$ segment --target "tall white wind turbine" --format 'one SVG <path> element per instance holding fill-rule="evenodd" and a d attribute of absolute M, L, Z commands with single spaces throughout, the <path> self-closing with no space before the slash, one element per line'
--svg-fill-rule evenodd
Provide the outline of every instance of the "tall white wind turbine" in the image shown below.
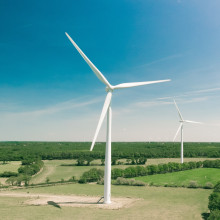
<path fill-rule="evenodd" d="M 188 120 L 184 120 L 180 111 L 175 101 L 176 100 L 173 100 L 179 116 L 180 120 L 180 122 L 179 120 L 180 124 L 179 128 L 178 128 L 173 140 L 173 142 L 174 142 L 181 128 L 181 163 L 183 163 L 183 124 L 186 123 L 203 124 L 200 122 L 192 121 Z"/>
<path fill-rule="evenodd" d="M 113 86 L 108 81 L 103 75 L 88 58 L 77 45 L 67 33 L 65 33 L 73 45 L 77 50 L 86 62 L 90 67 L 99 80 L 106 85 L 106 90 L 107 94 L 101 114 L 98 124 L 90 150 L 91 151 L 92 151 L 96 141 L 99 132 L 104 119 L 107 113 L 107 130 L 106 143 L 105 162 L 105 166 L 104 187 L 104 203 L 107 204 L 111 203 L 111 133 L 112 111 L 111 106 L 112 92 L 116 89 L 120 89 L 133 87 L 145 85 L 149 84 L 165 82 L 170 81 L 169 79 L 167 80 L 152 81 L 142 82 L 124 83 Z"/>

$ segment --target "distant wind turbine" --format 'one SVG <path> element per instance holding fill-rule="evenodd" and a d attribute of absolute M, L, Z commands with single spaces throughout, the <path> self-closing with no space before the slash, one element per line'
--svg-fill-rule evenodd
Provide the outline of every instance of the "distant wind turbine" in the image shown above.
<path fill-rule="evenodd" d="M 91 151 L 92 151 L 96 141 L 99 132 L 104 119 L 107 113 L 107 130 L 106 143 L 105 162 L 105 166 L 104 187 L 104 203 L 107 204 L 111 203 L 111 130 L 112 124 L 111 126 L 112 118 L 112 111 L 111 106 L 112 92 L 116 89 L 120 89 L 133 87 L 145 85 L 149 84 L 165 82 L 170 81 L 169 79 L 167 80 L 152 81 L 142 82 L 124 83 L 113 86 L 108 81 L 103 75 L 88 58 L 77 45 L 67 33 L 65 33 L 73 45 L 77 50 L 86 62 L 90 67 L 99 80 L 106 85 L 106 90 L 107 94 L 101 114 L 98 124 L 90 150 Z"/>
<path fill-rule="evenodd" d="M 180 111 L 175 101 L 176 100 L 173 100 L 177 110 L 180 120 L 180 122 L 179 120 L 180 124 L 179 128 L 178 128 L 173 140 L 173 142 L 174 142 L 181 128 L 181 163 L 183 163 L 183 124 L 186 123 L 203 124 L 200 122 L 192 121 L 188 120 L 184 120 Z"/>

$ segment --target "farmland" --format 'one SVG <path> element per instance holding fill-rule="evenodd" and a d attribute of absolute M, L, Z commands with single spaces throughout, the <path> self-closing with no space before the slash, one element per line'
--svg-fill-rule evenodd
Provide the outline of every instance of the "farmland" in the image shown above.
<path fill-rule="evenodd" d="M 103 162 L 104 148 L 104 143 L 97 144 L 97 149 L 91 156 L 89 150 L 89 143 L 64 143 L 10 142 L 0 144 L 0 151 L 5 152 L 13 158 L 17 158 L 17 161 L 12 161 L 5 157 L 0 165 L 0 174 L 5 171 L 16 172 L 21 165 L 21 160 L 28 158 L 44 158 L 50 156 L 50 160 L 43 160 L 43 166 L 37 174 L 33 175 L 29 183 L 30 187 L 23 187 L 19 188 L 12 186 L 7 189 L 2 188 L 0 195 L 0 207 L 1 217 L 5 219 L 63 219 L 82 218 L 95 219 L 100 218 L 115 219 L 123 218 L 130 219 L 143 219 L 145 218 L 158 219 L 163 215 L 163 219 L 202 219 L 201 215 L 208 212 L 208 197 L 211 193 L 211 189 L 203 189 L 199 188 L 193 189 L 186 188 L 191 181 L 195 181 L 199 187 L 204 187 L 208 182 L 213 185 L 220 180 L 219 169 L 215 168 L 198 168 L 194 169 L 162 174 L 147 175 L 133 178 L 146 183 L 146 186 L 134 186 L 112 185 L 112 198 L 124 198 L 139 199 L 128 207 L 121 208 L 117 210 L 110 210 L 100 209 L 92 206 L 86 207 L 72 207 L 62 206 L 60 209 L 52 205 L 42 205 L 38 206 L 27 204 L 27 201 L 33 200 L 32 195 L 36 195 L 40 198 L 45 195 L 50 196 L 56 195 L 61 198 L 66 195 L 92 196 L 95 200 L 103 195 L 104 186 L 95 183 L 89 184 L 82 184 L 71 182 L 66 182 L 74 176 L 76 180 L 79 180 L 83 173 L 93 168 L 104 170 Z M 145 164 L 139 164 L 139 166 L 147 166 L 180 162 L 179 154 L 179 144 L 167 143 L 129 143 L 115 143 L 115 148 L 113 148 L 113 157 L 118 160 L 112 168 L 125 169 L 129 167 L 136 167 L 138 164 L 132 164 L 136 159 L 147 155 L 151 155 L 147 160 Z M 190 154 L 190 157 L 185 157 L 183 161 L 188 162 L 193 161 L 195 162 L 207 160 L 207 157 L 202 157 L 203 154 L 210 154 L 212 158 L 208 158 L 208 160 L 216 160 L 219 150 L 219 144 L 213 143 L 188 143 L 186 154 Z M 83 157 L 91 159 L 91 163 L 87 166 L 86 162 L 82 165 L 77 164 Z M 6 178 L 0 178 L 0 182 L 5 185 Z M 46 182 L 54 184 L 55 185 L 47 185 Z M 198 154 L 200 157 L 193 157 Z M 36 184 L 46 184 L 41 186 Z M 213 152 L 217 152 L 215 156 Z M 50 201 L 53 201 L 52 196 Z M 59 158 L 63 157 L 67 159 Z"/>

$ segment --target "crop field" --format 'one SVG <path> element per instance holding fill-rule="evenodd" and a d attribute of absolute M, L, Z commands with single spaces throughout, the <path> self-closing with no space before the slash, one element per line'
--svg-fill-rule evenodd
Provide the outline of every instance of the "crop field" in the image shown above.
<path fill-rule="evenodd" d="M 199 185 L 197 186 L 203 187 L 208 183 L 212 183 L 212 185 L 215 185 L 220 179 L 220 170 L 216 168 L 199 168 L 201 169 L 196 169 L 183 171 L 170 173 L 163 174 L 149 175 L 150 176 L 136 177 L 135 179 L 145 182 L 149 184 L 153 184 L 159 186 L 163 186 L 168 185 L 172 186 L 173 185 L 181 187 L 187 187 L 191 181 L 195 181 Z"/>
<path fill-rule="evenodd" d="M 173 220 L 180 219 L 194 220 L 202 218 L 201 214 L 208 211 L 207 205 L 208 203 L 208 197 L 212 190 L 177 188 L 153 187 L 118 186 L 112 186 L 112 197 L 128 197 L 141 199 L 132 204 L 131 206 L 116 210 L 108 210 L 95 208 L 91 206 L 86 208 L 80 207 L 64 207 L 58 208 L 50 205 L 42 206 L 26 205 L 25 202 L 30 198 L 18 197 L 0 196 L 0 211 L 2 219 L 20 219 L 24 220 L 28 219 L 40 219 L 44 220 L 51 219 L 85 219 L 142 219 L 169 219 Z M 74 194 L 76 195 L 103 196 L 103 186 L 95 184 L 70 184 L 68 185 L 63 185 L 47 187 L 22 189 L 23 190 L 15 190 L 11 193 L 23 192 L 31 196 L 31 194 L 36 193 L 40 195 L 45 193 L 55 195 L 67 195 Z"/>

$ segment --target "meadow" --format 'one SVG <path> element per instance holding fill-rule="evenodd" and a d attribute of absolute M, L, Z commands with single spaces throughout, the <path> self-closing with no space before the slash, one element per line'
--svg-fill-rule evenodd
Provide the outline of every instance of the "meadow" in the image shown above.
<path fill-rule="evenodd" d="M 112 198 L 136 198 L 140 199 L 130 206 L 116 210 L 108 210 L 91 207 L 64 207 L 58 208 L 52 205 L 42 206 L 30 205 L 26 204 L 33 194 L 40 194 L 61 195 L 72 195 L 103 196 L 104 189 L 103 185 L 94 184 L 82 184 L 74 183 L 49 185 L 25 187 L 18 188 L 14 187 L 6 189 L 2 188 L 0 194 L 0 211 L 2 219 L 59 219 L 70 219 L 74 218 L 79 219 L 85 218 L 90 219 L 149 219 L 202 219 L 202 213 L 208 213 L 208 198 L 212 190 L 199 188 L 191 189 L 181 187 L 188 185 L 191 181 L 195 181 L 198 185 L 203 187 L 208 181 L 214 185 L 220 178 L 220 174 L 219 169 L 213 168 L 201 168 L 196 169 L 163 174 L 157 174 L 134 178 L 145 182 L 147 186 L 132 186 L 112 185 Z M 0 172 L 9 171 L 16 172 L 21 165 L 20 159 L 33 156 L 47 158 L 51 158 L 44 160 L 44 167 L 35 175 L 31 179 L 30 184 L 36 184 L 48 182 L 57 182 L 63 180 L 68 180 L 74 176 L 77 180 L 84 172 L 93 168 L 104 169 L 101 163 L 101 159 L 104 153 L 104 147 L 103 143 L 98 144 L 92 161 L 90 166 L 77 166 L 77 159 L 90 153 L 87 148 L 89 143 L 74 144 L 70 143 L 47 143 L 47 144 L 32 142 L 15 142 L 11 143 L 0 143 L 0 151 L 7 152 L 8 157 L 11 154 L 11 158 L 17 158 L 18 161 L 9 161 L 9 157 L 3 160 L 5 164 L 0 163 Z M 179 152 L 179 145 L 169 143 L 161 144 L 138 143 L 135 149 L 135 143 L 115 143 L 115 148 L 113 148 L 113 154 L 122 165 L 113 165 L 111 169 L 118 168 L 124 169 L 128 167 L 138 165 L 126 165 L 128 158 L 150 155 L 146 163 L 140 166 L 166 164 L 170 162 L 180 163 Z M 216 160 L 220 148 L 220 145 L 209 143 L 204 144 L 196 143 L 189 143 L 185 152 L 191 156 L 183 158 L 185 162 L 193 161 Z M 30 197 L 23 197 L 18 195 L 11 197 L 3 194 L 8 192 L 13 193 L 21 192 L 26 194 Z M 5 184 L 6 178 L 0 178 L 0 182 Z M 212 158 L 202 157 L 207 154 L 212 154 Z M 176 186 L 180 187 L 164 187 L 165 185 Z M 158 158 L 163 152 L 165 157 Z M 161 187 L 149 186 L 150 185 L 163 186 Z M 196 145 L 196 150 L 192 147 Z M 216 156 L 212 152 L 217 152 Z M 198 158 L 193 156 L 199 155 Z M 164 150 L 168 145 L 168 149 Z"/>
<path fill-rule="evenodd" d="M 77 163 L 76 160 L 71 159 L 73 160 L 44 160 L 44 166 L 42 170 L 36 175 L 31 178 L 30 185 L 31 183 L 35 184 L 42 183 L 46 182 L 47 177 L 52 182 L 60 181 L 61 179 L 68 180 L 72 177 L 75 176 L 76 179 L 79 179 L 82 174 L 92 168 L 104 169 L 104 166 L 101 166 L 101 160 L 96 160 L 92 161 L 91 166 L 61 166 L 65 164 L 68 165 L 72 165 Z M 9 171 L 16 172 L 19 167 L 21 166 L 21 162 L 19 161 L 10 161 L 6 163 L 8 164 L 0 164 L 0 173 L 5 171 Z M 163 163 L 174 162 L 180 162 L 180 158 L 159 158 L 157 159 L 148 159 L 146 163 L 146 165 L 155 165 Z M 194 161 L 203 161 L 207 159 L 208 158 L 185 158 L 184 160 L 185 162 Z M 124 169 L 129 166 L 127 165 L 115 165 L 111 167 L 113 168 L 119 168 Z M 6 178 L 0 178 L 0 183 L 5 183 Z M 121 159 L 120 161 L 124 163 L 126 163 L 126 159 Z M 152 182 L 157 183 L 156 181 L 152 180 L 147 182 Z M 213 160 L 217 158 L 209 158 L 209 160 Z M 148 176 L 148 178 L 154 178 L 154 176 Z M 135 165 L 128 165 L 131 166 L 137 166 Z"/>
<path fill-rule="evenodd" d="M 196 169 L 183 171 L 171 173 L 162 174 L 158 174 L 140 177 L 135 177 L 136 180 L 139 180 L 151 185 L 158 186 L 169 186 L 186 187 L 190 185 L 190 182 L 195 181 L 198 188 L 199 187 L 205 187 L 207 183 L 211 183 L 214 186 L 220 179 L 220 173 L 219 169 L 215 168 L 198 168 L 200 169 Z"/>
<path fill-rule="evenodd" d="M 58 181 L 62 179 L 67 180 L 71 178 L 73 175 L 77 179 L 79 179 L 82 174 L 87 171 L 93 168 L 102 169 L 104 170 L 104 166 L 101 166 L 101 160 L 96 160 L 92 162 L 92 166 L 62 166 L 60 165 L 67 164 L 76 164 L 76 160 L 48 160 L 44 161 L 44 166 L 42 172 L 41 172 L 37 175 L 33 177 L 30 183 L 35 183 L 33 184 L 45 182 L 47 177 L 49 178 L 51 182 Z M 162 163 L 175 162 L 180 162 L 180 159 L 174 158 L 162 158 L 158 159 L 148 159 L 146 163 L 146 165 L 154 165 Z M 185 158 L 185 162 L 194 161 L 203 161 L 207 159 L 208 158 Z M 111 167 L 113 168 L 119 168 L 124 169 L 128 167 L 129 166 L 137 166 L 135 165 L 115 165 Z M 122 159 L 120 161 L 125 163 L 127 161 Z"/>
<path fill-rule="evenodd" d="M 5 171 L 17 172 L 17 169 L 20 167 L 21 163 L 20 161 L 12 161 L 5 163 L 6 164 L 0 163 L 0 173 L 3 173 Z"/>
<path fill-rule="evenodd" d="M 61 219 L 69 220 L 68 219 L 123 219 L 169 219 L 174 220 L 179 219 L 196 220 L 202 219 L 201 214 L 208 211 L 207 205 L 208 203 L 208 197 L 212 190 L 179 188 L 151 187 L 119 186 L 112 185 L 112 197 L 127 197 L 138 198 L 139 200 L 129 207 L 116 210 L 108 210 L 89 207 L 86 208 L 66 207 L 57 208 L 49 205 L 45 206 L 41 206 L 25 205 L 24 202 L 29 198 L 2 196 L 0 196 L 0 208 L 1 218 L 6 220 L 17 219 L 27 220 L 32 219 L 41 219 L 43 220 L 52 219 L 56 220 Z M 103 196 L 103 186 L 95 184 L 70 184 L 68 185 L 64 185 L 36 188 L 32 188 L 15 190 L 12 192 L 24 192 L 30 195 L 34 193 L 42 194 L 43 193 L 57 195 L 66 195 L 73 194 L 78 195 Z"/>

